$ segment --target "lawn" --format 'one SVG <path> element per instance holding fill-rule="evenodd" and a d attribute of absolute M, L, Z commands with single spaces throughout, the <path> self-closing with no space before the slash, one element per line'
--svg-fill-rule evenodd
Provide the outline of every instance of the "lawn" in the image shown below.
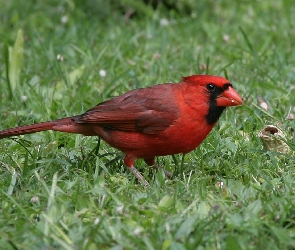
<path fill-rule="evenodd" d="M 0 22 L 1 46 L 0 130 L 8 128 L 80 114 L 98 103 L 133 89 L 168 82 L 177 82 L 184 76 L 195 74 L 209 74 L 226 76 L 244 99 L 244 106 L 227 109 L 211 133 L 199 147 L 189 154 L 161 157 L 157 159 L 158 164 L 175 174 L 172 179 L 167 179 L 161 171 L 157 172 L 138 159 L 136 166 L 151 184 L 148 188 L 141 185 L 123 164 L 121 153 L 97 138 L 49 131 L 0 140 L 0 249 L 220 249 L 295 249 L 295 243 L 295 86 L 295 6 L 292 0 L 276 1 L 213 1 L 175 1 L 176 5 L 170 7 L 159 5 L 156 10 L 140 1 L 85 1 L 74 0 L 62 1 L 0 1 Z M 259 131 L 271 123 L 282 130 L 291 151 L 287 154 L 266 150 L 258 136 Z M 257 98 L 266 100 L 268 109 L 264 110 Z"/>

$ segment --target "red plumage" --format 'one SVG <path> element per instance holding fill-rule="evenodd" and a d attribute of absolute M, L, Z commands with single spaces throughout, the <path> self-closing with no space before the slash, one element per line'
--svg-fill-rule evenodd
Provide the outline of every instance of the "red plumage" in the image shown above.
<path fill-rule="evenodd" d="M 124 161 L 141 182 L 148 184 L 134 166 L 135 158 L 143 158 L 149 164 L 153 165 L 155 156 L 161 156 L 182 153 L 188 153 L 197 147 L 206 137 L 214 126 L 225 107 L 241 105 L 242 100 L 227 79 L 221 77 L 206 75 L 194 75 L 192 76 L 184 77 L 180 83 L 168 83 L 146 88 L 136 89 L 122 95 L 101 103 L 81 115 L 5 130 L 0 132 L 0 139 L 13 136 L 48 130 L 82 134 L 88 136 L 99 136 L 110 145 L 120 150 L 125 153 Z"/>

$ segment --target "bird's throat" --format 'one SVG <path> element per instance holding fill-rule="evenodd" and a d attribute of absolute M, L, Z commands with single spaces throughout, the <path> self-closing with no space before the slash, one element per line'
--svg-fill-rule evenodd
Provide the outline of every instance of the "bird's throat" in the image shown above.
<path fill-rule="evenodd" d="M 216 102 L 214 103 L 210 103 L 208 113 L 206 116 L 206 120 L 209 125 L 215 124 L 218 120 L 225 108 L 226 107 L 222 107 L 216 106 Z"/>

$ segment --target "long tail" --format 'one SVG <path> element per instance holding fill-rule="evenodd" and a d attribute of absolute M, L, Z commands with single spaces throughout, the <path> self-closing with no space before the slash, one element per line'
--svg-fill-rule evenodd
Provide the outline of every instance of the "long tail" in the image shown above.
<path fill-rule="evenodd" d="M 65 118 L 57 120 L 39 123 L 30 125 L 13 128 L 1 131 L 0 132 L 0 139 L 7 138 L 7 137 L 16 136 L 20 135 L 33 133 L 43 131 L 52 130 L 70 133 L 75 133 L 89 135 L 94 135 L 93 133 L 93 129 L 90 129 L 87 125 L 79 124 L 75 123 L 73 120 L 74 117 L 67 117 L 69 118 Z"/>

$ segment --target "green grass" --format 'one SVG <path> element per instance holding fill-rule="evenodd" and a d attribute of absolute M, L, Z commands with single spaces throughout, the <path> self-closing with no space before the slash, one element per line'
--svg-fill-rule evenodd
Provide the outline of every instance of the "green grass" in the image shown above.
<path fill-rule="evenodd" d="M 295 249 L 295 153 L 294 120 L 286 120 L 289 111 L 295 107 L 295 7 L 292 0 L 276 1 L 187 1 L 187 7 L 179 0 L 178 11 L 161 8 L 155 11 L 141 4 L 134 6 L 131 1 L 123 1 L 122 5 L 105 1 L 52 1 L 51 5 L 43 1 L 26 2 L 0 0 L 1 41 L 0 68 L 2 72 L 0 82 L 0 129 L 79 114 L 98 103 L 132 89 L 170 81 L 177 82 L 183 76 L 202 73 L 227 76 L 245 100 L 245 106 L 228 109 L 212 132 L 200 147 L 185 156 L 181 166 L 182 156 L 158 158 L 158 163 L 176 174 L 171 180 L 145 166 L 142 160 L 137 161 L 137 167 L 151 183 L 151 188 L 144 188 L 123 165 L 121 153 L 96 138 L 53 132 L 44 132 L 0 141 L 0 249 Z M 267 124 L 276 124 L 282 128 L 292 149 L 288 156 L 264 150 L 256 134 Z M 268 113 L 258 108 L 256 98 L 263 95 L 271 107 Z M 124 19 L 124 13 L 129 10 L 128 4 L 137 11 L 131 20 Z M 23 58 L 21 53 L 22 42 L 19 31 L 23 32 Z M 99 74 L 100 70 L 106 70 L 105 78 Z M 56 60 L 59 54 L 64 60 Z"/>

